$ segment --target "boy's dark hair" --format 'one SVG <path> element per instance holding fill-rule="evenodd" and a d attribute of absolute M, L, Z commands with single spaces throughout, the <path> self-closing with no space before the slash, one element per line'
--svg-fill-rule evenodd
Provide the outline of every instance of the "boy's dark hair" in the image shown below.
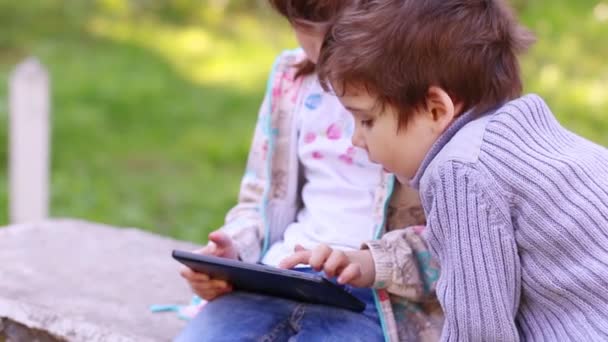
<path fill-rule="evenodd" d="M 270 5 L 280 14 L 293 24 L 296 20 L 304 20 L 312 22 L 327 23 L 331 24 L 342 10 L 348 5 L 354 2 L 354 0 L 269 0 Z M 300 63 L 296 66 L 298 70 L 295 77 L 309 75 L 315 72 L 315 64 L 308 60 Z"/>
<path fill-rule="evenodd" d="M 507 100 L 520 96 L 522 88 L 518 55 L 526 50 L 534 41 L 534 36 L 519 24 L 510 7 L 503 0 L 368 0 L 354 8 L 344 11 L 335 23 L 323 46 L 317 68 L 326 89 L 328 82 L 337 83 L 343 91 L 350 86 L 361 86 L 379 97 L 379 104 L 395 106 L 398 111 L 400 127 L 406 125 L 409 118 L 416 109 L 424 106 L 429 86 L 440 86 L 456 101 L 462 101 L 465 111 L 472 108 L 479 114 L 488 110 Z"/>

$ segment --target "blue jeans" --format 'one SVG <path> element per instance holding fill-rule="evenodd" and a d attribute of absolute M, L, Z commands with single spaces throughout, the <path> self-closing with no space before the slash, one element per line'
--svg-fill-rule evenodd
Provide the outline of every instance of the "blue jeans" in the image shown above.
<path fill-rule="evenodd" d="M 238 291 L 222 296 L 208 303 L 195 318 L 191 320 L 175 341 L 179 342 L 206 341 L 351 341 L 385 341 L 372 290 L 347 287 L 348 291 L 367 304 L 366 309 L 360 313 L 333 307 L 305 303 L 274 297 Z"/>

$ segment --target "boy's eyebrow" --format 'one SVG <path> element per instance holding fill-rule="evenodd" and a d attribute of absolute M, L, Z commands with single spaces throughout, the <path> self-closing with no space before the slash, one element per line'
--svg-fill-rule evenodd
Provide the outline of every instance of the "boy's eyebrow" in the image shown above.
<path fill-rule="evenodd" d="M 362 108 L 358 108 L 349 106 L 345 106 L 346 109 L 350 111 L 355 111 L 360 112 L 365 110 Z"/>
<path fill-rule="evenodd" d="M 359 114 L 363 114 L 371 109 L 367 108 L 360 108 L 348 106 L 345 106 L 346 109 L 351 112 L 355 112 Z"/>

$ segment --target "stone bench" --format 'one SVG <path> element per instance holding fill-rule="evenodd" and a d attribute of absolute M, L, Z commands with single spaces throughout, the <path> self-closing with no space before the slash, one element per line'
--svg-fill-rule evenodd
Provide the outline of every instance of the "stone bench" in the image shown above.
<path fill-rule="evenodd" d="M 38 223 L 24 224 L 0 228 L 0 341 L 168 341 L 177 334 L 184 324 L 174 313 L 149 313 L 149 306 L 153 304 L 185 304 L 191 296 L 191 292 L 178 273 L 179 264 L 170 257 L 171 249 L 193 250 L 194 245 L 162 237 L 134 229 L 121 229 L 75 220 L 52 220 Z"/>

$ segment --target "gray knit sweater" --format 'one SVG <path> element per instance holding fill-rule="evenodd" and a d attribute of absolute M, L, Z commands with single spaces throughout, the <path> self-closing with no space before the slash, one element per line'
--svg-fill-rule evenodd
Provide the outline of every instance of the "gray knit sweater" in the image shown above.
<path fill-rule="evenodd" d="M 478 118 L 466 113 L 455 122 L 431 149 L 412 183 L 420 191 L 428 222 L 427 237 L 431 250 L 440 263 L 442 272 L 437 285 L 437 294 L 445 312 L 445 323 L 442 336 L 443 341 L 608 341 L 608 150 L 576 135 L 560 126 L 542 99 L 535 95 L 529 95 L 507 103 L 492 113 Z"/>

